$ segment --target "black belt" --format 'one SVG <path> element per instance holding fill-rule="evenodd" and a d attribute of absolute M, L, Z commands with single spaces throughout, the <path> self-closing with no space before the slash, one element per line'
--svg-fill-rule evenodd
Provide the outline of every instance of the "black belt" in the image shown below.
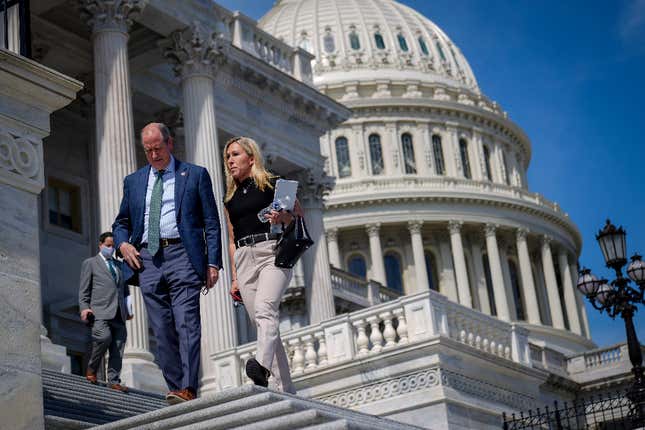
<path fill-rule="evenodd" d="M 276 240 L 282 235 L 279 233 L 260 233 L 246 236 L 235 242 L 236 249 L 238 248 L 270 240 Z"/>
<path fill-rule="evenodd" d="M 166 239 L 162 238 L 161 240 L 160 238 L 159 244 L 160 248 L 164 248 L 170 245 L 182 243 L 180 238 L 170 238 Z M 146 242 L 141 244 L 142 249 L 143 248 L 147 248 L 148 247 L 148 243 Z"/>

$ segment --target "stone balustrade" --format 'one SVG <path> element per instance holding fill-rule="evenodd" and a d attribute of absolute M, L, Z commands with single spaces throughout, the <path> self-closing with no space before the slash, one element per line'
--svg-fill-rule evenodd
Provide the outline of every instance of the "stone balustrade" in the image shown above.
<path fill-rule="evenodd" d="M 425 345 L 427 340 L 439 337 L 449 338 L 471 348 L 496 357 L 529 366 L 528 331 L 517 325 L 504 322 L 471 309 L 449 301 L 446 297 L 433 291 L 404 297 L 334 318 L 324 322 L 285 333 L 282 337 L 285 348 L 288 352 L 292 374 L 295 377 L 356 360 L 371 357 L 415 344 Z M 248 383 L 244 371 L 246 361 L 255 354 L 255 342 L 211 355 L 215 368 L 221 371 L 219 382 L 221 389 Z"/>
<path fill-rule="evenodd" d="M 378 282 L 373 280 L 368 280 L 330 265 L 331 278 L 332 286 L 335 296 L 356 304 L 361 307 L 368 307 L 376 304 L 388 302 L 399 298 L 402 294 L 396 291 L 389 289 Z"/>
<path fill-rule="evenodd" d="M 311 62 L 314 56 L 303 50 L 289 45 L 257 27 L 256 21 L 236 11 L 231 18 L 232 26 L 232 40 L 234 46 L 247 52 L 263 60 L 263 61 L 305 83 L 312 85 L 313 81 Z"/>
<path fill-rule="evenodd" d="M 622 343 L 603 348 L 596 349 L 572 356 L 568 357 L 566 363 L 567 371 L 572 374 L 581 374 L 593 371 L 602 371 L 606 369 L 622 366 L 626 368 L 631 368 L 628 352 L 628 348 L 626 343 Z M 642 347 L 644 352 L 645 347 Z"/>

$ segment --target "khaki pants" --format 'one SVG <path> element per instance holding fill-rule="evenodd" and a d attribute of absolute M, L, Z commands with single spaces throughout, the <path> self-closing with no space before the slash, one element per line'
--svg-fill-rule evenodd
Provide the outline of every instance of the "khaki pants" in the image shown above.
<path fill-rule="evenodd" d="M 277 390 L 295 394 L 295 389 L 291 380 L 288 358 L 283 346 L 279 331 L 279 308 L 283 294 L 289 283 L 292 275 L 292 269 L 277 268 L 274 263 L 275 257 L 273 250 L 276 241 L 272 240 L 238 248 L 234 255 L 238 284 L 245 307 L 252 322 L 256 325 L 257 333 L 257 341 L 256 360 L 264 367 L 271 370 Z"/>

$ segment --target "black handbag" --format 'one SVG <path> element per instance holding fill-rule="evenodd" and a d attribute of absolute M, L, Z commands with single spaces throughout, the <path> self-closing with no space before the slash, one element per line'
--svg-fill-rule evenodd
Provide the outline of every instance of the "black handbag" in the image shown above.
<path fill-rule="evenodd" d="M 292 268 L 304 252 L 314 244 L 306 228 L 304 218 L 300 216 L 295 216 L 291 223 L 285 227 L 281 236 L 274 247 L 275 253 L 275 266 L 283 268 Z"/>

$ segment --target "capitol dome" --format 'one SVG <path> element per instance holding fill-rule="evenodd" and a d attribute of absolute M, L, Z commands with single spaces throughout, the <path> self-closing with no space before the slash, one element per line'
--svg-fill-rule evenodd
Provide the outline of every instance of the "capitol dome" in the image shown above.
<path fill-rule="evenodd" d="M 577 261 L 582 244 L 579 230 L 559 205 L 528 189 L 527 171 L 531 156 L 531 142 L 522 129 L 498 105 L 483 94 L 465 57 L 440 28 L 416 11 L 393 0 L 281 0 L 259 21 L 262 28 L 276 37 L 313 53 L 313 81 L 318 90 L 351 108 L 352 117 L 320 138 L 321 153 L 326 157 L 325 173 L 336 178 L 335 185 L 325 200 L 324 220 L 333 275 L 350 283 L 357 279 L 377 281 L 398 295 L 407 295 L 432 289 L 465 306 L 505 320 L 527 324 L 534 339 L 556 339 L 569 352 L 588 346 L 589 331 L 584 305 L 575 288 Z M 354 310 L 350 302 L 345 309 L 336 307 L 338 312 Z"/>
<path fill-rule="evenodd" d="M 348 1 L 326 0 L 279 0 L 272 10 L 260 21 L 260 25 L 268 32 L 294 46 L 299 46 L 316 56 L 314 67 L 316 85 L 332 84 L 350 78 L 359 80 L 388 77 L 388 70 L 398 79 L 440 84 L 479 92 L 475 77 L 466 59 L 458 48 L 438 26 L 411 8 L 391 0 L 356 0 Z"/>

